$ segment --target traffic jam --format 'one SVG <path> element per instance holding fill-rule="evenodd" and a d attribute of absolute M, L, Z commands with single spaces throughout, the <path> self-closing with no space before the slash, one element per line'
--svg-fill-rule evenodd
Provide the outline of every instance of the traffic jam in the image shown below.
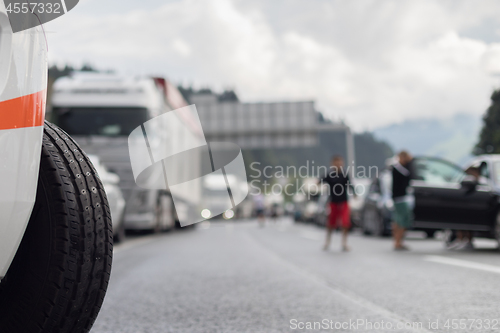
<path fill-rule="evenodd" d="M 0 308 L 0 333 L 253 332 L 400 332 L 495 332 L 500 329 L 498 278 L 500 271 L 500 57 L 500 26 L 494 18 L 500 7 L 493 1 L 458 0 L 456 6 L 436 1 L 397 3 L 387 0 L 365 3 L 314 1 L 273 2 L 228 0 L 185 0 L 108 3 L 98 13 L 96 1 L 52 0 L 33 2 L 0 1 Z M 430 25 L 423 23 L 428 14 L 438 19 Z M 274 14 L 287 12 L 288 20 Z M 148 19 L 150 27 L 137 24 Z"/>

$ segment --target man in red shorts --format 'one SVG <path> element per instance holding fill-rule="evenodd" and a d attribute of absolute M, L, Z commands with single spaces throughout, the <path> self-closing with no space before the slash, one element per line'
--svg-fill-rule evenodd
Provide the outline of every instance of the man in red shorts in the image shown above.
<path fill-rule="evenodd" d="M 354 188 L 353 187 L 349 180 L 347 172 L 344 168 L 344 162 L 342 156 L 334 156 L 332 159 L 332 165 L 329 173 L 321 181 L 322 184 L 328 184 L 330 192 L 329 208 L 330 210 L 326 226 L 327 230 L 326 241 L 323 249 L 328 250 L 333 230 L 341 227 L 342 231 L 342 251 L 349 251 L 349 247 L 347 245 L 347 238 L 349 230 L 351 226 L 350 217 L 350 210 L 348 204 L 348 187 Z"/>

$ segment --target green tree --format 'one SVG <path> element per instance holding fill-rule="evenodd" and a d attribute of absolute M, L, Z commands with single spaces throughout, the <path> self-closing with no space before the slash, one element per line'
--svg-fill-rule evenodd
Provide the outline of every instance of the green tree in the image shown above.
<path fill-rule="evenodd" d="M 479 141 L 474 149 L 474 154 L 496 154 L 500 153 L 500 90 L 497 90 L 492 93 L 491 98 L 491 104 L 487 110 L 483 118 L 483 127 L 480 134 Z"/>

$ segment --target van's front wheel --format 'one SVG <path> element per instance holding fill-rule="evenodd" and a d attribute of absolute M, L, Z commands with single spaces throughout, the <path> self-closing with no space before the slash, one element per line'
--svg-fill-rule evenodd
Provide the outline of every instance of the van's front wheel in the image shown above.
<path fill-rule="evenodd" d="M 104 298 L 110 274 L 112 255 L 112 230 L 110 213 L 105 192 L 94 168 L 85 154 L 68 135 L 54 125 L 46 122 L 44 131 L 38 185 L 35 205 L 23 239 L 5 277 L 0 284 L 0 332 L 70 332 L 75 333 L 88 332 L 95 320 Z"/>

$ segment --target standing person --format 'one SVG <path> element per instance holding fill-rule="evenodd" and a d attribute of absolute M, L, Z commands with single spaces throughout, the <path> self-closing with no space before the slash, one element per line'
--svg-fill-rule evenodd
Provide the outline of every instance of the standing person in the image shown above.
<path fill-rule="evenodd" d="M 327 231 L 325 244 L 323 249 L 328 250 L 333 230 L 339 228 L 339 223 L 342 230 L 342 251 L 350 251 L 347 242 L 348 233 L 351 227 L 350 216 L 350 210 L 348 204 L 347 190 L 349 186 L 353 187 L 349 180 L 346 170 L 344 170 L 344 162 L 342 157 L 337 155 L 332 158 L 332 165 L 329 173 L 321 181 L 321 183 L 325 183 L 329 185 L 330 195 L 329 205 L 330 211 L 326 227 Z"/>
<path fill-rule="evenodd" d="M 271 213 L 270 215 L 273 222 L 276 222 L 278 218 L 278 207 L 279 209 L 278 203 L 273 203 L 271 209 Z"/>
<path fill-rule="evenodd" d="M 395 242 L 394 247 L 395 250 L 409 250 L 403 243 L 403 240 L 406 229 L 411 226 L 413 219 L 413 213 L 408 200 L 408 189 L 412 173 L 412 157 L 408 152 L 403 150 L 398 155 L 399 161 L 393 166 L 392 171 L 393 182 L 392 187 L 392 194 L 395 208 L 394 215 L 394 221 L 392 227 L 393 238 Z"/>
<path fill-rule="evenodd" d="M 265 222 L 265 201 L 264 197 L 262 193 L 259 193 L 254 196 L 254 207 L 258 221 L 260 226 L 263 227 Z"/>

